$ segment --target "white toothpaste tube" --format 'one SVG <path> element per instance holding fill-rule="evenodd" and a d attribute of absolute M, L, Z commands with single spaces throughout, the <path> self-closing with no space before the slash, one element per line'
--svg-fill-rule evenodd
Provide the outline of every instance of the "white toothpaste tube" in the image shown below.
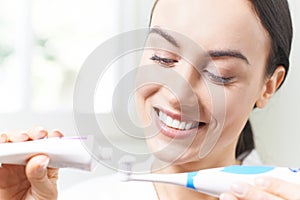
<path fill-rule="evenodd" d="M 217 168 L 202 170 L 194 172 L 183 173 L 173 174 L 127 174 L 123 173 L 120 177 L 123 181 L 145 181 L 166 183 L 180 185 L 212 196 L 219 197 L 219 195 L 225 192 L 229 192 L 232 184 L 239 182 L 244 182 L 249 184 L 254 185 L 255 178 L 263 176 L 268 176 L 281 179 L 293 183 L 300 184 L 300 169 L 287 168 L 283 167 L 261 166 L 229 166 L 227 167 Z"/>
<path fill-rule="evenodd" d="M 93 145 L 92 137 L 80 137 L 76 136 L 72 137 L 60 137 L 48 138 L 36 140 L 22 142 L 10 143 L 0 143 L 0 164 L 10 164 L 25 165 L 29 158 L 35 155 L 40 154 L 47 154 L 50 158 L 49 167 L 60 168 L 74 168 L 91 171 L 96 165 L 95 161 L 82 143 L 89 145 Z"/>

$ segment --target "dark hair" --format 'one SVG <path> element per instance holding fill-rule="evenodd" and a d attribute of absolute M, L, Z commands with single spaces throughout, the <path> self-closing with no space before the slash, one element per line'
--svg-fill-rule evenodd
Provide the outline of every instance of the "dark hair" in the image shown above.
<path fill-rule="evenodd" d="M 293 36 L 293 30 L 291 16 L 287 0 L 249 0 L 252 4 L 254 10 L 260 20 L 260 21 L 263 26 L 267 31 L 270 37 L 271 41 L 271 47 L 267 63 L 266 70 L 266 75 L 272 75 L 278 66 L 282 65 L 285 69 L 287 75 L 289 68 L 289 58 L 291 49 L 291 45 Z"/>
<path fill-rule="evenodd" d="M 274 72 L 278 66 L 284 66 L 286 73 L 283 81 L 284 81 L 289 70 L 289 58 L 290 54 L 293 35 L 293 30 L 291 16 L 287 0 L 249 0 L 251 3 L 253 8 L 261 23 L 268 33 L 271 40 L 271 48 L 270 50 L 266 68 L 266 76 L 271 76 Z M 252 128 L 249 119 L 245 126 L 240 135 L 236 149 L 236 156 L 239 160 L 243 160 L 255 147 Z"/>
<path fill-rule="evenodd" d="M 262 25 L 266 30 L 269 35 L 271 42 L 271 48 L 267 59 L 266 70 L 266 75 L 267 77 L 272 75 L 278 66 L 284 66 L 286 73 L 284 79 L 285 80 L 287 74 L 289 69 L 289 58 L 291 49 L 291 45 L 293 36 L 293 30 L 291 16 L 287 0 L 248 0 L 252 5 L 252 7 L 258 18 L 259 18 Z M 238 143 L 236 149 L 236 157 L 240 160 L 244 159 L 255 147 L 252 128 L 249 120 L 248 120 L 239 137 Z M 154 10 L 159 0 L 156 0 L 152 9 L 150 21 L 151 22 Z"/>

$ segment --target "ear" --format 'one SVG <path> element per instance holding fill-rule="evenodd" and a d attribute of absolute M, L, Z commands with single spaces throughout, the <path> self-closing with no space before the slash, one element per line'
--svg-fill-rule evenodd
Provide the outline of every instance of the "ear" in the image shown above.
<path fill-rule="evenodd" d="M 285 68 L 282 66 L 278 66 L 274 72 L 271 77 L 268 78 L 264 84 L 262 92 L 259 98 L 256 102 L 256 107 L 261 108 L 265 107 L 268 102 L 270 99 L 274 94 L 279 87 L 283 81 L 286 73 Z"/>

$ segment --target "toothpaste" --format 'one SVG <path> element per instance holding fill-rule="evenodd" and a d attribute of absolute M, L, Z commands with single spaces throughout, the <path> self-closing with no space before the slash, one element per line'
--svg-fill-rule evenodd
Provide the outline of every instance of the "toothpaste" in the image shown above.
<path fill-rule="evenodd" d="M 83 143 L 88 146 L 93 145 L 93 141 L 91 136 L 85 137 L 71 136 L 73 137 L 60 137 L 48 138 L 36 140 L 22 142 L 8 143 L 0 143 L 0 164 L 8 164 L 25 165 L 30 158 L 35 155 L 42 154 L 48 155 L 50 159 L 48 167 L 56 168 L 74 168 L 91 171 L 96 167 L 96 163 L 91 154 L 87 150 Z"/>

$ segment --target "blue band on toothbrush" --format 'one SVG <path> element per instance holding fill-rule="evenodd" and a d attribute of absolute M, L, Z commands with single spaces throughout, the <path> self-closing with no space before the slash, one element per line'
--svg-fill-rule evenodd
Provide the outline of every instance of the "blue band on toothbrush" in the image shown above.
<path fill-rule="evenodd" d="M 243 174 L 247 175 L 254 174 L 260 174 L 268 172 L 274 170 L 275 167 L 265 166 L 240 166 L 236 165 L 238 166 L 232 166 L 224 167 L 222 171 L 223 172 L 235 174 Z"/>
<path fill-rule="evenodd" d="M 189 172 L 191 173 L 187 173 L 187 180 L 186 187 L 192 189 L 196 190 L 195 186 L 194 185 L 194 178 L 197 174 L 199 172 Z"/>

